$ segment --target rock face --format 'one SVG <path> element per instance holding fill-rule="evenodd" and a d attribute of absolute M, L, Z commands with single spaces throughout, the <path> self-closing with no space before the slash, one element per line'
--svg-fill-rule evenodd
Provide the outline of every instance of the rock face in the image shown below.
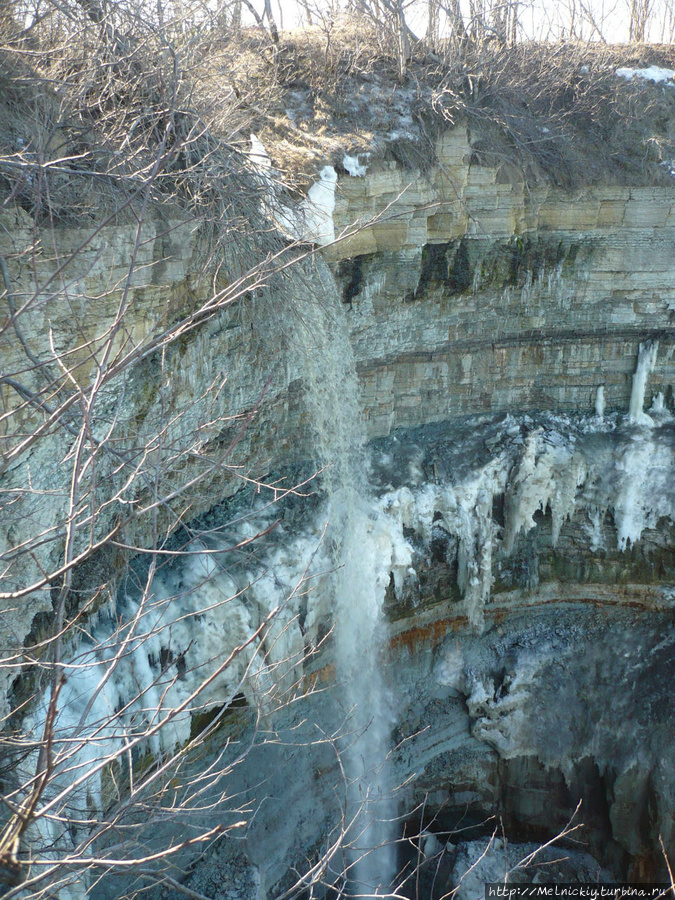
<path fill-rule="evenodd" d="M 374 223 L 331 249 L 341 282 L 362 383 L 365 412 L 374 435 L 465 414 L 520 410 L 592 410 L 597 386 L 603 383 L 608 407 L 626 408 L 638 342 L 659 331 L 666 336 L 651 389 L 666 390 L 674 378 L 671 357 L 674 298 L 669 250 L 675 225 L 675 190 L 613 186 L 580 189 L 573 195 L 550 186 L 526 186 L 514 166 L 489 167 L 475 163 L 467 131 L 458 127 L 438 141 L 437 164 L 424 174 L 407 172 L 392 162 L 377 163 L 365 178 L 342 178 L 336 206 L 337 234 L 353 221 Z"/>
<path fill-rule="evenodd" d="M 324 250 L 343 302 L 333 326 L 348 329 L 357 364 L 365 423 L 373 445 L 373 527 L 368 541 L 389 586 L 385 606 L 390 653 L 383 670 L 396 689 L 393 762 L 401 817 L 447 836 L 468 823 L 475 839 L 486 816 L 498 816 L 521 840 L 553 837 L 582 804 L 580 833 L 597 862 L 620 877 L 652 878 L 661 872 L 659 837 L 674 855 L 673 711 L 674 458 L 673 392 L 675 189 L 592 186 L 573 193 L 545 184 L 528 185 L 514 164 L 480 165 L 468 129 L 460 125 L 439 137 L 433 162 L 424 173 L 376 159 L 363 176 L 340 175 L 333 218 L 337 235 L 356 222 L 364 227 Z M 104 229 L 63 271 L 55 259 L 40 258 L 31 276 L 22 253 L 34 237 L 19 212 L 0 236 L 16 306 L 29 302 L 16 331 L 11 314 L 1 340 L 4 372 L 26 372 L 23 394 L 6 381 L 0 388 L 5 408 L 15 415 L 2 437 L 8 487 L 16 492 L 15 514 L 0 533 L 11 593 L 2 619 L 3 647 L 10 656 L 53 603 L 39 572 L 59 564 L 68 505 L 68 457 L 75 443 L 71 430 L 50 431 L 20 461 L 12 456 L 24 433 L 44 417 L 25 400 L 46 372 L 26 365 L 23 336 L 46 369 L 55 366 L 50 347 L 73 354 L 75 380 L 87 385 L 96 375 L 91 349 L 106 345 L 122 298 L 128 305 L 124 327 L 110 344 L 116 354 L 139 347 L 138 363 L 124 378 L 109 378 L 98 402 L 119 427 L 116 452 L 132 452 L 165 419 L 164 483 L 180 494 L 205 462 L 232 447 L 181 510 L 161 522 L 166 532 L 236 492 L 240 477 L 278 471 L 313 454 L 305 395 L 307 357 L 322 353 L 306 335 L 299 352 L 295 324 L 311 318 L 313 303 L 334 302 L 336 286 L 322 258 L 289 276 L 280 306 L 248 296 L 222 308 L 158 356 L 143 348 L 148 336 L 199 309 L 211 289 L 199 274 L 200 235 L 182 222 L 149 222 L 142 235 L 122 224 Z M 324 746 L 305 751 L 256 749 L 255 766 L 273 766 L 274 797 L 249 826 L 246 862 L 229 848 L 211 863 L 240 873 L 244 893 L 255 883 L 261 896 L 286 883 L 288 866 L 319 847 L 335 822 L 336 763 Z M 254 632 L 305 564 L 329 565 L 313 553 L 324 522 L 313 505 L 309 513 L 288 513 L 284 542 L 262 577 L 246 570 L 252 593 L 211 618 L 224 646 Z M 278 628 L 277 662 L 293 658 L 290 682 L 331 684 L 331 643 L 311 659 L 331 626 L 332 600 L 318 575 L 310 598 L 295 595 Z M 124 470 L 108 460 L 99 528 L 111 527 L 124 506 L 147 502 L 148 484 L 140 475 L 124 489 Z M 199 648 L 174 627 L 174 647 L 141 648 L 146 667 L 197 666 Z M 305 700 L 316 720 L 329 723 L 340 702 L 332 690 L 317 698 Z M 248 656 L 246 668 L 220 686 L 224 703 L 242 678 L 248 703 L 256 703 Z M 152 539 L 128 516 L 122 533 L 127 544 L 147 547 Z M 44 528 L 55 537 L 28 557 L 17 550 Z M 79 245 L 77 230 L 55 235 L 62 256 Z M 125 288 L 128 257 L 135 246 L 140 256 L 134 278 Z M 236 789 L 255 792 L 256 773 L 243 771 Z M 287 785 L 300 770 L 313 780 L 311 790 Z M 176 720 L 176 742 L 190 734 L 190 717 Z M 448 890 L 460 863 L 458 854 L 445 867 Z M 20 669 L 5 669 L 2 700 Z M 282 808 L 289 828 L 274 831 L 274 815 Z M 229 567 L 218 558 L 211 571 L 217 579 Z M 193 883 L 199 891 L 209 879 L 202 872 Z M 241 589 L 231 572 L 227 590 Z"/>
<path fill-rule="evenodd" d="M 623 542 L 621 496 L 631 478 L 625 452 L 642 439 L 635 425 L 596 430 L 596 425 L 560 419 L 536 425 L 527 418 L 518 423 L 471 422 L 471 429 L 424 428 L 407 435 L 404 457 L 416 459 L 419 473 L 438 473 L 415 488 L 390 486 L 382 504 L 395 509 L 413 548 L 409 577 L 390 596 L 396 683 L 402 691 L 400 730 L 402 775 L 415 772 L 409 809 L 418 802 L 449 834 L 470 810 L 469 825 L 497 813 L 511 835 L 552 836 L 565 827 L 580 801 L 579 832 L 598 861 L 634 876 L 659 872 L 658 833 L 664 840 L 671 827 L 658 810 L 670 809 L 673 786 L 662 765 L 674 750 L 667 735 L 673 702 L 668 673 L 672 663 L 672 512 L 657 516 L 651 527 Z M 640 476 L 661 478 L 673 465 L 656 454 Z M 627 492 L 645 508 L 658 490 L 633 483 Z M 384 441 L 379 452 L 401 473 L 401 451 Z M 608 503 L 598 495 L 613 482 L 620 489 Z M 647 438 L 671 445 L 672 428 Z M 470 625 L 482 597 L 479 628 Z M 504 468 L 498 458 L 516 452 Z"/>
<path fill-rule="evenodd" d="M 675 492 L 670 478 L 675 452 L 672 418 L 661 412 L 661 424 L 632 423 L 624 417 L 509 416 L 427 426 L 377 441 L 373 448 L 373 497 L 359 552 L 387 587 L 385 605 L 389 646 L 382 659 L 383 676 L 393 702 L 391 774 L 398 814 L 412 842 L 422 826 L 439 845 L 427 854 L 443 866 L 441 880 L 420 896 L 440 896 L 457 885 L 464 862 L 482 853 L 497 823 L 511 841 L 549 842 L 568 827 L 588 857 L 576 859 L 576 878 L 588 871 L 606 878 L 656 879 L 663 875 L 660 839 L 669 855 L 675 848 L 671 822 L 675 788 L 672 773 L 673 586 L 675 567 L 672 538 Z M 175 708 L 279 604 L 282 610 L 272 632 L 215 680 L 202 702 L 220 703 L 238 689 L 278 735 L 278 743 L 262 742 L 227 780 L 231 793 L 260 807 L 247 830 L 246 852 L 222 848 L 194 874 L 193 887 L 212 883 L 214 869 L 226 881 L 251 864 L 269 897 L 289 886 L 289 860 L 304 874 L 341 821 L 341 772 L 332 742 L 313 739 L 344 720 L 344 687 L 336 682 L 335 644 L 325 637 L 334 613 L 328 549 L 319 542 L 328 515 L 324 504 L 283 504 L 278 533 L 259 548 L 255 558 L 236 560 L 237 530 L 212 536 L 208 545 L 221 553 L 180 562 L 155 579 L 154 600 L 175 597 L 178 582 L 186 593 L 163 611 L 164 629 L 147 638 L 144 621 L 131 647 L 131 672 L 146 672 L 165 709 Z M 101 708 L 124 705 L 128 680 L 122 664 L 99 697 Z M 165 752 L 190 734 L 190 716 L 183 711 L 163 734 Z M 248 528 L 264 531 L 272 511 L 260 508 Z M 308 595 L 290 591 L 304 571 L 313 588 Z M 276 706 L 274 683 L 294 698 L 292 706 Z M 241 721 L 232 719 L 224 732 L 241 740 Z M 336 879 L 343 864 L 340 857 L 321 879 Z M 534 863 L 519 874 L 526 881 L 538 872 Z M 400 864 L 417 865 L 402 850 Z M 69 690 L 78 695 L 75 674 Z M 133 601 L 127 619 L 135 622 Z M 188 624 L 198 618 L 197 634 Z"/>
<path fill-rule="evenodd" d="M 0 244 L 11 293 L 4 298 L 5 326 L 0 337 L 3 373 L 0 389 L 4 413 L 1 436 L 3 488 L 11 501 L 0 524 L 0 551 L 3 555 L 3 614 L 0 621 L 3 648 L 8 655 L 18 650 L 33 627 L 32 643 L 41 638 L 40 615 L 51 616 L 54 583 L 44 577 L 61 567 L 73 478 L 74 452 L 83 420 L 91 417 L 95 428 L 85 437 L 84 478 L 78 477 L 81 504 L 76 523 L 95 510 L 95 529 L 78 528 L 73 555 L 84 554 L 114 529 L 118 541 L 144 549 L 154 542 L 140 511 L 151 505 L 155 490 L 174 499 L 157 511 L 160 532 L 170 535 L 183 515 L 197 515 L 241 487 L 242 480 L 289 461 L 302 441 L 307 414 L 297 406 L 301 364 L 297 352 L 286 354 L 278 316 L 254 283 L 245 303 L 228 300 L 231 277 L 203 270 L 203 257 L 208 250 L 198 223 L 149 215 L 140 223 L 57 229 L 49 252 L 47 232 L 36 245 L 33 223 L 20 208 L 3 217 Z M 307 271 L 294 280 L 292 303 L 279 283 L 275 302 L 285 306 L 286 322 L 293 323 L 293 304 L 311 310 L 326 288 L 320 276 Z M 114 596 L 120 571 L 115 552 L 110 545 L 90 561 L 102 590 L 100 601 Z M 15 656 L 0 676 L 0 716 L 6 714 L 5 695 L 21 664 Z M 76 590 L 90 591 L 92 572 L 81 572 L 85 583 Z M 78 387 L 90 389 L 97 385 L 88 397 L 78 395 Z M 327 274 L 320 260 L 313 269 Z"/>

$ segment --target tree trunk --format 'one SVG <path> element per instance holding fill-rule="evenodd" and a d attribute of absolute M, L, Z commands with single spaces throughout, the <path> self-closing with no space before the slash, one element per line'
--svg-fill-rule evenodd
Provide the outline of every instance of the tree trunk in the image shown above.
<path fill-rule="evenodd" d="M 273 41 L 277 45 L 279 42 L 279 35 L 277 26 L 273 16 L 271 5 L 271 0 L 264 0 L 264 14 L 267 19 L 269 31 Z"/>

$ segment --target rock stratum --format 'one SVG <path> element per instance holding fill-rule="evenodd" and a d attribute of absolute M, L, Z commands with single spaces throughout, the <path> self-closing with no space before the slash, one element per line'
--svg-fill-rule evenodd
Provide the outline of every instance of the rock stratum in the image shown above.
<path fill-rule="evenodd" d="M 260 803 L 259 772 L 265 772 L 264 796 L 241 844 L 220 843 L 190 875 L 187 883 L 216 897 L 277 896 L 289 883 L 291 869 L 308 872 L 339 822 L 339 770 L 330 744 L 305 744 L 292 713 L 266 698 L 273 682 L 304 698 L 302 717 L 329 727 L 341 710 L 331 631 L 335 609 L 328 576 L 332 558 L 321 538 L 328 514 L 322 496 L 259 509 L 244 482 L 265 477 L 286 488 L 317 459 L 311 372 L 334 328 L 349 333 L 371 455 L 370 523 L 362 552 L 373 560 L 384 609 L 382 671 L 392 698 L 391 765 L 401 834 L 425 833 L 413 841 L 426 896 L 441 896 L 457 884 L 499 822 L 515 849 L 550 840 L 573 819 L 577 845 L 562 843 L 577 875 L 653 881 L 664 875 L 664 852 L 675 857 L 673 746 L 674 461 L 675 188 L 601 184 L 573 190 L 527 181 L 514 162 L 482 163 L 471 130 L 460 124 L 439 136 L 432 163 L 422 172 L 385 158 L 363 160 L 365 174 L 338 173 L 332 220 L 338 240 L 284 275 L 282 291 L 256 287 L 155 351 L 150 339 L 159 322 L 169 328 L 200 312 L 214 280 L 202 274 L 199 224 L 156 215 L 137 225 L 108 224 L 81 251 L 82 231 L 56 227 L 35 256 L 33 225 L 20 209 L 4 214 L 0 245 L 13 296 L 0 340 L 4 372 L 21 373 L 21 389 L 4 381 L 3 481 L 14 500 L 0 530 L 8 589 L 0 626 L 7 665 L 2 674 L 3 714 L 20 700 L 24 644 L 38 645 L 55 593 L 40 574 L 60 568 L 71 486 L 66 462 L 76 449 L 72 429 L 51 427 L 49 409 L 29 403 L 44 378 L 77 397 L 77 387 L 102 377 L 95 428 L 102 443 L 115 425 L 114 452 L 100 462 L 101 508 L 87 550 L 113 529 L 119 546 L 151 547 L 146 521 L 132 512 L 151 502 L 154 467 L 161 463 L 162 490 L 178 500 L 159 510 L 154 527 L 167 535 L 187 522 L 231 522 L 247 502 L 256 513 L 244 530 L 228 524 L 216 538 L 192 536 L 193 557 L 157 576 L 155 595 L 169 597 L 176 582 L 192 585 L 169 630 L 133 646 L 137 678 L 142 662 L 157 708 L 183 709 L 149 749 L 157 757 L 189 739 L 199 715 L 187 705 L 191 680 L 252 635 L 274 608 L 282 608 L 258 667 L 255 644 L 213 682 L 208 702 L 222 707 L 240 694 L 246 710 L 259 709 L 288 740 L 279 747 L 258 746 L 232 777 L 235 789 Z M 74 571 L 80 596 L 98 598 L 79 653 L 91 663 L 88 683 L 69 678 L 65 721 L 77 721 L 105 654 L 110 615 L 130 623 L 139 607 L 108 544 Z M 131 676 L 122 667 L 97 697 L 119 709 Z M 250 559 L 233 558 L 230 548 L 281 521 Z M 129 477 L 120 460 L 157 432 L 162 434 Z M 108 342 L 113 360 L 136 351 L 134 367 L 107 371 L 95 353 Z M 493 838 L 491 872 L 517 868 L 505 845 Z M 160 676 L 179 666 L 189 674 L 163 691 Z M 230 736 L 247 732 L 246 712 L 227 719 Z M 50 536 L 27 555 L 20 550 L 42 532 Z M 104 806 L 105 782 L 100 775 L 93 805 Z M 38 428 L 41 437 L 19 454 L 27 433 Z M 104 736 L 112 748 L 120 738 L 112 724 Z M 57 355 L 69 360 L 70 376 L 58 371 Z M 414 859 L 403 840 L 398 863 Z M 312 591 L 295 587 L 309 571 Z"/>

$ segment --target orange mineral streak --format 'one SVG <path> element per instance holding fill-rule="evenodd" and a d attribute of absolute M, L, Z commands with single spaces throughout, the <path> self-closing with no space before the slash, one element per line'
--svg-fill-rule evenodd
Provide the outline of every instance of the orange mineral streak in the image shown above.
<path fill-rule="evenodd" d="M 304 696 L 321 687 L 335 682 L 335 665 L 331 663 L 305 675 L 302 688 Z"/>
<path fill-rule="evenodd" d="M 539 600 L 535 603 L 520 604 L 516 603 L 492 604 L 485 609 L 485 628 L 500 627 L 512 616 L 524 610 L 559 605 L 584 605 L 598 610 L 608 607 L 620 607 L 642 612 L 660 608 L 656 592 L 648 590 L 637 592 L 635 585 L 625 587 L 613 586 L 610 593 L 603 597 L 581 595 L 573 597 L 561 595 Z M 395 653 L 406 651 L 411 654 L 423 648 L 433 648 L 439 644 L 449 635 L 473 632 L 467 615 L 458 614 L 415 625 L 404 628 L 404 620 L 400 620 L 391 627 L 401 629 L 388 640 L 389 651 Z M 302 692 L 306 694 L 335 682 L 335 664 L 329 664 L 305 675 Z"/>
<path fill-rule="evenodd" d="M 612 586 L 605 596 L 581 595 L 572 597 L 562 595 L 539 599 L 534 603 L 521 604 L 510 602 L 502 605 L 492 604 L 485 609 L 485 628 L 502 626 L 511 617 L 523 610 L 562 605 L 581 605 L 600 609 L 610 607 L 618 607 L 643 612 L 660 608 L 662 601 L 657 591 L 636 589 L 634 585 L 624 587 Z M 456 615 L 431 621 L 402 630 L 390 639 L 389 645 L 392 651 L 406 650 L 410 653 L 423 646 L 433 647 L 440 643 L 448 634 L 472 631 L 466 615 Z"/>
<path fill-rule="evenodd" d="M 394 636 L 389 643 L 392 650 L 398 650 L 405 649 L 411 652 L 422 645 L 429 645 L 433 646 L 439 643 L 449 634 L 468 628 L 468 620 L 466 616 L 455 616 L 455 617 L 440 619 L 424 625 L 414 627 Z"/>

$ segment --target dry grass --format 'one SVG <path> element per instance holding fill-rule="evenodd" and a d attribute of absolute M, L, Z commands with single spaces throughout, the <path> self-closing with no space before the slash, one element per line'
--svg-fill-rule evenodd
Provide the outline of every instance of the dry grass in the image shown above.
<path fill-rule="evenodd" d="M 530 179 L 545 178 L 560 184 L 605 181 L 658 184 L 673 179 L 664 163 L 675 158 L 675 90 L 666 87 L 616 78 L 617 66 L 675 65 L 673 47 L 561 44 L 502 46 L 495 42 L 454 44 L 432 54 L 415 47 L 403 82 L 387 31 L 364 20 L 343 20 L 283 37 L 277 46 L 260 30 L 229 31 L 218 24 L 173 35 L 132 18 L 118 22 L 113 33 L 80 13 L 78 21 L 38 30 L 28 42 L 6 36 L 0 51 L 0 191 L 36 215 L 62 219 L 100 216 L 102 208 L 127 207 L 129 193 L 149 189 L 154 202 L 185 204 L 213 223 L 214 230 L 226 219 L 237 233 L 270 233 L 262 214 L 262 187 L 246 157 L 250 132 L 258 133 L 288 189 L 306 190 L 323 164 L 340 165 L 345 152 L 397 158 L 414 169 L 431 165 L 436 133 L 460 120 L 470 123 L 477 162 L 507 159 L 524 168 Z M 45 169 L 43 163 L 64 157 L 70 158 Z"/>
<path fill-rule="evenodd" d="M 675 90 L 640 80 L 630 82 L 616 76 L 616 69 L 621 66 L 638 68 L 654 64 L 671 68 L 675 65 L 674 48 L 563 43 L 558 44 L 476 48 L 462 62 L 475 87 L 468 98 L 462 96 L 456 69 L 438 89 L 434 107 L 437 114 L 454 116 L 459 109 L 473 122 L 481 123 L 485 137 L 475 148 L 480 155 L 508 152 L 535 175 L 540 174 L 558 184 L 601 182 L 662 183 L 672 178 L 660 162 L 675 155 Z"/>
<path fill-rule="evenodd" d="M 259 34 L 248 34 L 223 44 L 221 57 L 211 76 L 236 86 L 242 108 L 248 110 L 250 127 L 263 139 L 275 164 L 292 180 L 305 184 L 319 165 L 328 162 L 339 165 L 345 151 L 397 157 L 405 164 L 423 169 L 433 162 L 433 143 L 437 131 L 463 119 L 473 126 L 478 158 L 505 157 L 525 168 L 531 178 L 545 178 L 561 184 L 603 181 L 662 184 L 673 177 L 660 163 L 675 156 L 675 90 L 643 81 L 629 82 L 614 75 L 618 66 L 675 66 L 675 49 L 650 45 L 614 47 L 595 43 L 525 44 L 505 48 L 496 42 L 455 44 L 432 56 L 419 46 L 409 63 L 406 81 L 397 80 L 397 60 L 385 42 L 386 36 L 364 20 L 334 23 L 330 33 L 316 29 L 285 37 L 278 48 L 271 49 Z"/>

